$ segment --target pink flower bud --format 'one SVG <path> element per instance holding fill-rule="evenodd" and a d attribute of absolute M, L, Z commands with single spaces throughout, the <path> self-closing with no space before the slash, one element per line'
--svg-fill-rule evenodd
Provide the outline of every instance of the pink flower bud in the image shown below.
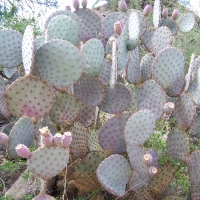
<path fill-rule="evenodd" d="M 31 153 L 28 147 L 22 144 L 19 144 L 15 149 L 17 153 L 20 157 L 28 159 L 29 157 L 30 159 Z"/>
<path fill-rule="evenodd" d="M 151 13 L 152 9 L 152 6 L 150 5 L 146 5 L 143 11 L 143 15 L 146 16 L 147 16 Z"/>
<path fill-rule="evenodd" d="M 179 10 L 178 9 L 174 9 L 173 13 L 172 14 L 172 19 L 175 20 L 178 18 L 179 14 Z"/>
<path fill-rule="evenodd" d="M 53 144 L 53 137 L 48 128 L 49 127 L 42 127 L 44 128 L 40 129 L 39 130 L 41 134 L 41 137 L 42 143 L 44 146 L 49 147 Z"/>
<path fill-rule="evenodd" d="M 167 18 L 168 16 L 168 9 L 166 8 L 164 8 L 162 12 L 162 16 L 163 18 Z"/>
<path fill-rule="evenodd" d="M 149 166 L 151 165 L 153 158 L 151 155 L 152 154 L 145 154 L 143 157 L 145 163 Z"/>
<path fill-rule="evenodd" d="M 73 5 L 75 10 L 78 10 L 80 6 L 79 0 L 73 0 Z"/>
<path fill-rule="evenodd" d="M 9 138 L 5 133 L 1 132 L 0 133 L 0 144 L 6 144 L 9 140 Z"/>
<path fill-rule="evenodd" d="M 72 139 L 72 134 L 69 132 L 65 132 L 62 137 L 62 143 L 65 148 L 69 147 L 70 143 L 71 145 Z"/>
<path fill-rule="evenodd" d="M 62 136 L 60 133 L 56 133 L 54 136 L 53 143 L 55 145 L 60 145 L 61 144 Z"/>
<path fill-rule="evenodd" d="M 173 102 L 169 102 L 165 104 L 163 108 L 165 113 L 169 115 L 174 111 L 175 106 Z"/>
<path fill-rule="evenodd" d="M 118 22 L 114 23 L 114 30 L 116 34 L 121 35 L 122 29 L 123 29 L 122 25 L 120 21 L 116 21 Z"/>
<path fill-rule="evenodd" d="M 120 0 L 118 4 L 119 10 L 122 12 L 126 12 L 128 8 L 127 9 L 127 5 L 125 1 L 126 0 Z"/>
<path fill-rule="evenodd" d="M 66 10 L 71 11 L 71 7 L 70 6 L 66 6 L 65 9 Z"/>
<path fill-rule="evenodd" d="M 82 0 L 82 4 L 81 2 L 83 8 L 86 8 L 87 6 L 87 0 Z"/>
<path fill-rule="evenodd" d="M 156 175 L 158 171 L 156 167 L 150 167 L 149 170 L 149 176 L 151 176 L 151 177 Z"/>

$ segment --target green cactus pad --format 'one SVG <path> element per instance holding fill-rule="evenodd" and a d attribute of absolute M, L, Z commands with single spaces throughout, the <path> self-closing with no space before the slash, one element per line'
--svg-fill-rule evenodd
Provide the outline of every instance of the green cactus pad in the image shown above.
<path fill-rule="evenodd" d="M 34 54 L 35 52 L 35 55 L 37 51 L 45 42 L 45 37 L 41 36 L 39 36 L 35 38 Z"/>
<path fill-rule="evenodd" d="M 149 188 L 156 194 L 159 195 L 163 194 L 163 193 L 168 186 L 169 186 L 174 175 L 178 168 L 178 167 L 173 166 L 173 164 L 169 162 L 170 163 L 168 163 L 161 167 L 160 168 L 158 172 L 151 180 L 149 184 Z"/>
<path fill-rule="evenodd" d="M 82 54 L 84 58 L 84 73 L 89 76 L 94 77 L 98 76 L 98 75 L 103 67 L 104 63 L 104 48 L 102 42 L 97 39 L 94 38 L 87 41 L 82 48 Z"/>
<path fill-rule="evenodd" d="M 126 145 L 124 139 L 124 129 L 126 124 L 128 120 L 131 115 L 131 113 L 125 113 L 118 116 L 115 116 L 107 120 L 100 129 L 98 133 L 98 139 L 101 146 L 104 150 L 112 150 L 112 152 L 118 154 L 125 153 L 126 151 Z"/>
<path fill-rule="evenodd" d="M 0 100 L 2 100 L 6 92 L 6 84 L 4 79 L 0 74 Z"/>
<path fill-rule="evenodd" d="M 10 123 L 9 123 L 3 127 L 0 128 L 2 128 L 1 132 L 2 132 L 9 136 L 12 129 L 15 124 L 16 123 L 12 122 Z"/>
<path fill-rule="evenodd" d="M 56 124 L 61 124 L 63 123 L 68 124 L 72 124 L 78 117 L 81 112 L 82 106 L 82 104 L 72 95 L 74 94 L 66 93 L 57 93 L 56 96 L 55 102 L 56 101 L 50 113 L 51 120 Z"/>
<path fill-rule="evenodd" d="M 172 35 L 176 35 L 176 34 L 178 31 L 178 27 L 176 23 L 173 19 L 169 18 L 163 18 L 160 22 L 159 26 L 161 26 L 159 27 L 165 26 L 171 31 Z"/>
<path fill-rule="evenodd" d="M 147 22 L 145 17 L 142 12 L 138 10 L 134 10 L 138 15 L 139 21 L 140 33 L 140 37 L 144 34 L 147 28 Z"/>
<path fill-rule="evenodd" d="M 48 40 L 57 39 L 62 39 L 67 41 L 73 44 L 73 45 L 77 45 L 79 42 L 78 33 L 78 29 L 75 22 L 71 17 L 64 15 L 58 15 L 54 17 L 49 21 L 47 31 L 47 36 Z"/>
<path fill-rule="evenodd" d="M 107 59 L 104 60 L 104 65 L 102 69 L 101 70 L 101 71 L 98 76 L 98 79 L 103 82 L 103 84 L 109 83 L 110 79 L 111 72 L 112 62 L 111 62 Z"/>
<path fill-rule="evenodd" d="M 82 106 L 82 110 L 77 120 L 76 121 L 81 123 L 86 127 L 91 126 L 92 124 L 95 120 L 96 107 L 94 106 L 90 106 L 83 104 Z"/>
<path fill-rule="evenodd" d="M 17 158 L 19 157 L 15 149 L 18 144 L 23 144 L 29 147 L 34 144 L 34 138 L 36 133 L 35 128 L 33 123 L 29 117 L 22 117 L 16 122 L 12 129 L 10 133 L 8 145 L 8 149 L 7 150 L 8 154 L 12 159 Z"/>
<path fill-rule="evenodd" d="M 151 40 L 153 36 L 155 29 L 152 27 L 151 27 L 147 29 L 143 36 L 143 43 L 146 48 L 150 51 L 152 51 L 152 47 L 153 49 L 152 45 L 152 41 Z"/>
<path fill-rule="evenodd" d="M 158 28 L 161 18 L 161 4 L 160 0 L 156 0 L 154 1 L 153 14 L 153 23 L 155 28 Z"/>
<path fill-rule="evenodd" d="M 157 55 L 160 52 L 166 48 L 171 47 L 172 41 L 172 36 L 170 31 L 167 27 L 163 26 L 164 27 L 160 27 L 154 31 L 154 34 L 153 34 L 151 42 L 152 42 L 152 48 L 153 52 Z"/>
<path fill-rule="evenodd" d="M 151 191 L 148 187 L 149 186 L 144 186 L 144 187 L 136 191 L 137 192 L 133 195 L 133 199 L 136 200 L 145 200 L 143 199 L 148 200 L 155 200 L 155 199 L 153 196 L 152 198 Z"/>
<path fill-rule="evenodd" d="M 109 38 L 114 34 L 115 34 L 114 29 L 114 24 L 117 20 L 120 14 L 119 12 L 115 12 L 113 13 L 112 13 L 106 16 L 102 21 L 101 31 L 104 36 L 104 37 Z"/>
<path fill-rule="evenodd" d="M 41 194 L 32 199 L 33 200 L 57 200 L 55 198 L 49 195 L 45 194 Z"/>
<path fill-rule="evenodd" d="M 188 13 L 184 15 L 181 19 L 179 23 L 179 27 L 180 31 L 184 32 L 188 32 L 192 30 L 195 24 L 195 19 L 193 14 L 192 13 Z"/>
<path fill-rule="evenodd" d="M 127 68 L 127 74 L 126 74 L 128 82 L 131 84 L 138 84 L 136 83 L 140 82 L 141 73 L 140 68 L 140 54 L 139 49 L 137 46 L 135 49 L 130 52 L 130 58 Z"/>
<path fill-rule="evenodd" d="M 72 155 L 74 159 L 85 157 L 88 151 L 87 144 L 88 146 L 88 133 L 85 127 L 81 124 L 76 122 L 74 125 L 70 130 L 70 131 L 72 134 L 72 142 L 70 146 L 70 152 Z"/>
<path fill-rule="evenodd" d="M 140 86 L 137 97 L 138 101 L 138 108 L 141 110 L 147 109 L 152 112 L 155 116 L 156 121 L 157 120 L 161 118 L 163 113 L 163 106 L 165 105 L 166 101 L 165 91 L 153 80 L 149 80 L 145 82 Z"/>
<path fill-rule="evenodd" d="M 140 64 L 141 74 L 141 78 L 144 82 L 145 81 L 149 80 L 152 74 L 152 64 L 154 60 L 154 57 L 152 53 L 147 53 L 141 60 Z"/>
<path fill-rule="evenodd" d="M 15 68 L 3 68 L 3 74 L 9 79 L 12 77 L 17 70 L 17 67 L 13 67 Z"/>
<path fill-rule="evenodd" d="M 22 35 L 18 32 L 13 30 L 7 29 L 0 31 L 0 66 L 7 68 L 11 68 L 19 66 L 22 62 L 22 55 L 21 57 L 22 49 Z"/>
<path fill-rule="evenodd" d="M 62 87 L 66 88 L 68 86 L 72 84 L 79 79 L 83 71 L 83 68 L 82 57 L 79 51 L 75 46 L 68 42 L 63 40 L 56 39 L 48 42 L 41 46 L 38 50 L 35 57 L 35 64 L 33 68 L 33 74 L 40 77 L 46 81 L 50 84 L 57 87 Z"/>
<path fill-rule="evenodd" d="M 8 108 L 8 109 L 13 115 L 17 117 L 21 117 L 22 115 L 26 115 L 30 117 L 34 117 L 39 118 L 48 115 L 54 104 L 54 94 L 51 88 L 46 84 L 42 82 L 39 78 L 31 76 L 24 76 L 26 77 L 19 78 L 8 87 L 6 93 L 6 100 Z"/>
<path fill-rule="evenodd" d="M 191 186 L 190 189 L 190 194 L 191 200 L 199 200 L 200 198 L 200 187 L 198 186 Z"/>
<path fill-rule="evenodd" d="M 184 70 L 184 56 L 182 52 L 178 48 L 174 47 L 170 47 L 165 49 L 158 54 L 155 59 L 153 63 L 153 78 L 162 88 L 166 89 L 166 91 L 167 95 L 172 96 L 176 96 L 182 93 L 183 90 L 185 85 Z"/>
<path fill-rule="evenodd" d="M 74 94 L 82 103 L 87 105 L 90 106 L 95 106 L 101 103 L 104 97 L 104 88 L 101 82 L 97 79 L 84 76 L 82 76 L 78 81 L 78 82 L 73 85 L 74 87 Z"/>
<path fill-rule="evenodd" d="M 61 146 L 51 146 L 49 147 L 41 147 L 34 151 L 31 156 L 27 161 L 28 170 L 32 171 L 36 176 L 45 180 L 47 180 L 55 176 L 61 172 L 66 166 L 69 160 L 69 151 L 63 147 Z"/>
<path fill-rule="evenodd" d="M 189 128 L 192 123 L 194 122 L 196 115 L 196 106 L 193 101 L 191 97 L 188 94 L 184 93 L 178 97 L 178 98 L 175 104 L 174 116 L 178 123 L 184 128 Z"/>
<path fill-rule="evenodd" d="M 103 150 L 99 143 L 98 138 L 98 132 L 96 131 L 92 131 L 89 133 L 88 146 L 89 150 L 92 151 L 103 151 Z"/>
<path fill-rule="evenodd" d="M 128 181 L 131 174 L 131 168 L 128 162 L 123 156 L 115 154 L 110 156 L 100 163 L 99 167 L 97 169 L 97 177 L 102 186 L 110 193 L 116 195 L 116 196 L 120 196 L 124 194 L 125 193 L 126 185 Z"/>
<path fill-rule="evenodd" d="M 99 16 L 95 13 L 89 9 L 85 8 L 81 9 L 79 9 L 73 12 L 81 19 L 84 26 L 85 35 L 85 39 L 86 41 L 97 36 L 101 29 L 101 20 Z"/>
<path fill-rule="evenodd" d="M 106 95 L 102 102 L 99 106 L 100 109 L 105 112 L 112 114 L 122 113 L 124 111 L 130 106 L 132 98 L 130 90 L 124 85 L 119 83 L 116 83 L 115 89 L 113 90 L 108 86 L 110 85 L 106 85 Z"/>
<path fill-rule="evenodd" d="M 126 126 L 125 127 L 125 131 L 124 138 L 127 145 L 140 145 L 142 144 L 150 137 L 154 130 L 155 126 L 155 122 L 156 122 L 154 113 L 148 110 L 140 110 L 132 115 L 127 122 Z"/>
<path fill-rule="evenodd" d="M 25 74 L 30 74 L 30 70 L 33 64 L 34 60 L 34 36 L 33 27 L 30 25 L 28 25 L 25 30 L 23 37 L 22 44 L 22 56 L 23 66 L 25 70 Z"/>
<path fill-rule="evenodd" d="M 189 132 L 190 134 L 197 137 L 198 139 L 200 136 L 200 114 L 197 114 L 197 118 L 196 116 L 195 120 L 190 127 Z"/>
<path fill-rule="evenodd" d="M 167 148 L 169 156 L 174 159 L 179 160 L 179 159 L 185 161 L 186 159 L 189 155 L 189 145 L 186 133 L 180 129 L 179 128 L 175 128 L 170 131 L 170 132 L 167 139 Z"/>
<path fill-rule="evenodd" d="M 188 159 L 186 164 L 187 164 L 188 173 L 190 178 L 192 186 L 193 185 L 200 185 L 199 169 L 200 165 L 200 151 L 196 151 L 198 150 L 195 151 L 194 150 Z"/>
<path fill-rule="evenodd" d="M 132 84 L 131 90 L 132 98 L 132 102 L 128 109 L 126 110 L 133 112 L 137 111 L 138 109 L 138 101 L 137 100 L 138 88 L 133 85 Z"/>

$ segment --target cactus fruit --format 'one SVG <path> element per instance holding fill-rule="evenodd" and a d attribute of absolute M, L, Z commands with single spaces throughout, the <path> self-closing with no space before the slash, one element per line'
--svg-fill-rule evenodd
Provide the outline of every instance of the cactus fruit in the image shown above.
<path fill-rule="evenodd" d="M 5 144 L 9 141 L 9 137 L 4 133 L 0 132 L 0 144 Z"/>
<path fill-rule="evenodd" d="M 75 10 L 78 10 L 80 5 L 79 0 L 73 0 L 73 6 Z"/>
<path fill-rule="evenodd" d="M 149 170 L 149 176 L 152 177 L 156 175 L 158 171 L 156 167 L 150 167 Z"/>
<path fill-rule="evenodd" d="M 172 19 L 175 20 L 179 17 L 179 10 L 178 9 L 174 9 L 172 13 Z"/>
<path fill-rule="evenodd" d="M 39 130 L 41 134 L 41 140 L 43 145 L 47 147 L 50 147 L 53 143 L 53 139 L 54 139 L 51 133 L 48 128 L 49 127 L 42 127 L 44 128 L 40 129 Z"/>
<path fill-rule="evenodd" d="M 120 21 L 118 21 L 114 23 L 114 30 L 116 34 L 121 35 L 122 29 L 123 29 L 122 25 Z"/>
<path fill-rule="evenodd" d="M 175 106 L 173 102 L 169 102 L 165 104 L 163 108 L 164 112 L 168 115 L 170 115 L 174 110 Z"/>
<path fill-rule="evenodd" d="M 152 6 L 150 5 L 146 5 L 143 11 L 143 15 L 146 17 L 150 14 L 152 10 Z"/>
<path fill-rule="evenodd" d="M 28 147 L 22 144 L 20 144 L 15 148 L 17 153 L 20 157 L 28 159 L 29 157 L 30 159 L 31 153 Z"/>
<path fill-rule="evenodd" d="M 86 8 L 87 6 L 87 0 L 82 0 L 81 4 L 83 8 Z"/>
<path fill-rule="evenodd" d="M 60 145 L 62 140 L 62 135 L 60 133 L 56 133 L 53 137 L 53 144 L 56 145 Z"/>
<path fill-rule="evenodd" d="M 145 154 L 143 157 L 145 163 L 150 166 L 153 160 L 153 156 L 152 158 L 151 154 Z"/>
<path fill-rule="evenodd" d="M 165 7 L 162 11 L 162 16 L 163 18 L 167 18 L 168 16 L 168 9 L 166 8 Z"/>
<path fill-rule="evenodd" d="M 72 140 L 72 136 L 71 132 L 64 132 L 63 136 L 62 134 L 62 139 L 61 140 L 62 144 L 65 148 L 69 147 L 70 143 L 71 145 Z"/>
<path fill-rule="evenodd" d="M 120 0 L 118 4 L 118 7 L 121 12 L 126 12 L 128 8 L 127 9 L 127 5 L 125 1 L 126 0 Z"/>

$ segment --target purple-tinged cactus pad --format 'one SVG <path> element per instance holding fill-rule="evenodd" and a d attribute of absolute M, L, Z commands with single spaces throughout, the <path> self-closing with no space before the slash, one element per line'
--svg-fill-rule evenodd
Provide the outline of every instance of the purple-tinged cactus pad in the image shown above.
<path fill-rule="evenodd" d="M 138 88 L 133 85 L 132 84 L 131 90 L 130 88 L 132 96 L 132 100 L 131 104 L 128 109 L 128 111 L 134 112 L 138 110 L 139 110 L 138 107 L 138 99 L 137 101 Z"/>
<path fill-rule="evenodd" d="M 25 70 L 25 74 L 27 75 L 30 74 L 30 70 L 33 64 L 34 60 L 34 36 L 33 27 L 30 25 L 28 25 L 25 30 L 23 37 L 22 44 L 22 57 L 23 65 Z"/>
<path fill-rule="evenodd" d="M 89 76 L 94 77 L 98 76 L 98 75 L 103 67 L 104 63 L 104 48 L 102 42 L 95 38 L 87 41 L 82 48 L 82 51 L 81 51 L 84 58 L 84 73 Z"/>
<path fill-rule="evenodd" d="M 111 73 L 112 62 L 111 62 L 107 59 L 104 60 L 104 65 L 102 69 L 101 70 L 101 71 L 98 76 L 98 79 L 104 83 L 102 84 L 105 84 L 109 82 L 110 81 L 110 77 Z"/>
<path fill-rule="evenodd" d="M 167 139 L 167 148 L 169 156 L 174 159 L 179 160 L 185 161 L 186 159 L 189 155 L 189 145 L 187 136 L 185 132 L 178 128 L 175 128 L 170 131 L 170 132 Z"/>
<path fill-rule="evenodd" d="M 75 98 L 73 94 L 67 93 L 57 93 L 56 96 L 55 102 L 56 101 L 50 113 L 51 120 L 56 124 L 61 124 L 63 123 L 68 124 L 72 124 L 78 117 L 81 112 L 82 104 Z"/>
<path fill-rule="evenodd" d="M 11 68 L 19 66 L 22 62 L 22 57 L 21 55 L 22 51 L 22 35 L 18 32 L 10 29 L 0 30 L 0 66 L 7 68 Z"/>
<path fill-rule="evenodd" d="M 95 106 L 101 103 L 103 99 L 105 94 L 104 93 L 104 88 L 102 83 L 96 78 L 92 78 L 84 76 L 83 76 L 73 85 L 74 87 L 74 95 L 84 104 L 85 104 L 89 106 Z"/>
<path fill-rule="evenodd" d="M 147 53 L 141 60 L 140 64 L 141 74 L 141 78 L 144 82 L 145 81 L 149 80 L 152 74 L 152 64 L 154 60 L 154 57 L 152 53 Z"/>
<path fill-rule="evenodd" d="M 151 163 L 151 166 L 158 167 L 159 166 L 158 161 L 159 157 L 158 159 L 158 154 L 154 148 L 151 148 L 147 150 L 147 154 L 150 154 L 151 155 L 153 159 Z"/>
<path fill-rule="evenodd" d="M 115 12 L 113 13 L 112 13 L 106 16 L 102 21 L 101 31 L 104 36 L 104 37 L 109 38 L 114 34 L 115 34 L 114 31 L 114 24 L 117 20 L 120 14 L 119 12 Z"/>
<path fill-rule="evenodd" d="M 161 118 L 163 113 L 163 106 L 164 106 L 166 102 L 166 98 L 165 91 L 153 80 L 149 80 L 145 82 L 140 86 L 137 97 L 138 101 L 138 107 L 141 111 L 142 110 L 146 109 L 150 111 L 155 115 L 155 119 L 157 120 Z"/>
<path fill-rule="evenodd" d="M 155 28 L 158 28 L 161 18 L 161 4 L 160 0 L 156 0 L 154 1 L 153 14 L 153 23 Z"/>
<path fill-rule="evenodd" d="M 2 100 L 6 92 L 6 83 L 3 77 L 0 75 L 0 102 Z"/>
<path fill-rule="evenodd" d="M 187 166 L 188 172 L 191 182 L 192 185 L 200 185 L 199 169 L 200 167 L 200 151 L 197 151 L 197 150 L 193 152 L 192 153 L 188 159 L 186 164 Z"/>
<path fill-rule="evenodd" d="M 86 127 L 90 126 L 95 120 L 96 107 L 94 106 L 89 106 L 85 104 L 82 105 L 82 110 L 77 120 L 76 121 L 81 123 Z"/>
<path fill-rule="evenodd" d="M 2 128 L 1 132 L 5 133 L 6 135 L 10 135 L 10 133 L 12 129 L 15 124 L 15 122 L 12 122 L 7 124 L 3 127 L 0 128 Z"/>
<path fill-rule="evenodd" d="M 112 150 L 112 152 L 118 154 L 125 153 L 126 151 L 126 146 L 124 138 L 124 129 L 126 124 L 128 120 L 131 115 L 131 113 L 125 113 L 118 116 L 115 116 L 111 118 L 104 123 L 100 129 L 98 133 L 98 139 L 101 146 L 104 150 Z"/>
<path fill-rule="evenodd" d="M 174 116 L 177 121 L 182 127 L 186 129 L 186 128 L 190 127 L 193 122 L 194 122 L 196 115 L 196 106 L 192 99 L 188 94 L 184 93 L 178 97 L 178 98 L 175 104 Z"/>
<path fill-rule="evenodd" d="M 140 34 L 139 32 L 140 36 L 140 37 L 144 34 L 147 28 L 147 22 L 145 17 L 142 12 L 138 10 L 134 10 L 134 12 L 136 12 L 138 16 L 139 20 L 139 24 Z"/>
<path fill-rule="evenodd" d="M 139 110 L 139 111 L 133 114 L 129 119 L 125 127 L 125 131 L 124 138 L 127 145 L 140 145 L 142 144 L 150 137 L 154 130 L 155 126 L 155 122 L 156 122 L 154 113 L 148 110 Z"/>
<path fill-rule="evenodd" d="M 200 186 L 197 186 L 193 185 L 195 186 L 190 186 L 190 194 L 191 200 L 199 200 L 200 198 Z"/>
<path fill-rule="evenodd" d="M 29 117 L 22 117 L 16 122 L 12 129 L 10 133 L 8 145 L 8 149 L 7 150 L 10 157 L 11 158 L 13 159 L 18 157 L 18 155 L 15 150 L 15 147 L 19 144 L 23 144 L 29 147 L 32 145 L 33 145 L 35 136 L 36 133 L 35 128 L 33 123 Z"/>
<path fill-rule="evenodd" d="M 156 200 L 154 199 L 156 198 L 152 197 L 152 193 L 148 186 L 144 186 L 144 187 L 136 191 L 134 195 L 133 194 L 133 199 L 136 200 Z"/>
<path fill-rule="evenodd" d="M 0 105 L 0 112 L 5 118 L 10 119 L 11 115 L 11 114 L 8 109 L 7 106 L 7 104 L 5 98 L 1 100 Z"/>
<path fill-rule="evenodd" d="M 71 17 L 64 15 L 58 15 L 54 17 L 49 21 L 49 22 L 47 30 L 47 36 L 48 40 L 57 39 L 62 39 L 67 41 L 73 44 L 73 45 L 77 45 L 80 41 L 78 37 L 78 29 L 75 22 Z"/>
<path fill-rule="evenodd" d="M 192 13 L 188 13 L 184 15 L 181 19 L 179 23 L 179 27 L 180 31 L 184 32 L 188 32 L 192 30 L 195 24 L 195 19 L 193 14 Z"/>
<path fill-rule="evenodd" d="M 27 115 L 30 117 L 34 117 L 39 118 L 48 115 L 54 104 L 54 94 L 51 88 L 46 84 L 42 82 L 39 78 L 31 76 L 24 76 L 26 77 L 19 78 L 8 87 L 6 93 L 6 100 L 8 108 L 11 114 L 12 114 L 17 117 L 21 117 L 23 115 Z"/>
<path fill-rule="evenodd" d="M 128 181 L 131 174 L 131 168 L 127 160 L 123 156 L 115 154 L 110 156 L 100 163 L 99 167 L 97 169 L 97 177 L 102 186 L 109 192 L 117 196 L 120 196 L 124 194 L 125 193 L 126 185 Z"/>
<path fill-rule="evenodd" d="M 130 84 L 138 84 L 136 83 L 140 82 L 141 73 L 140 66 L 140 54 L 139 49 L 137 46 L 135 49 L 130 52 L 130 58 L 127 68 L 127 79 Z"/>
<path fill-rule="evenodd" d="M 102 102 L 99 106 L 100 109 L 105 112 L 112 114 L 117 114 L 121 113 L 127 109 L 130 105 L 132 100 L 131 92 L 130 91 L 125 85 L 118 83 L 117 82 L 114 90 L 113 90 L 108 86 L 110 85 L 106 85 L 106 95 Z"/>
<path fill-rule="evenodd" d="M 162 88 L 166 89 L 166 93 L 170 96 L 176 96 L 182 93 L 183 90 L 185 85 L 184 70 L 184 56 L 180 49 L 179 49 L 175 47 L 171 47 L 165 49 L 159 53 L 158 54 L 155 59 L 153 63 L 153 78 Z"/>
<path fill-rule="evenodd" d="M 165 26 L 171 31 L 172 35 L 176 35 L 176 34 L 178 31 L 178 26 L 174 20 L 170 18 L 163 18 L 160 22 L 159 26 L 161 26 L 159 27 Z"/>
<path fill-rule="evenodd" d="M 152 41 L 152 49 L 154 53 L 154 54 L 158 55 L 157 54 L 166 48 L 171 47 L 172 41 L 172 36 L 170 31 L 167 27 L 163 26 L 164 27 L 160 27 L 155 30 L 153 35 L 152 38 L 151 43 Z"/>
<path fill-rule="evenodd" d="M 9 138 L 5 133 L 1 132 L 0 133 L 0 146 L 2 144 L 6 145 L 8 143 L 9 139 Z"/>
<path fill-rule="evenodd" d="M 131 166 L 134 170 L 138 172 L 141 176 L 145 176 L 145 177 L 149 175 L 149 171 L 148 173 L 149 168 L 144 161 L 143 157 L 146 153 L 144 149 L 141 146 L 137 145 L 135 146 L 131 145 L 127 145 L 127 151 L 129 158 Z"/>
<path fill-rule="evenodd" d="M 101 20 L 99 16 L 95 13 L 89 9 L 85 8 L 81 9 L 79 9 L 74 12 L 77 16 L 81 19 L 84 26 L 85 35 L 85 39 L 86 41 L 97 36 L 101 29 Z"/>
<path fill-rule="evenodd" d="M 53 146 L 49 147 L 41 147 L 36 150 L 33 153 L 32 151 L 32 155 L 27 161 L 28 170 L 32 171 L 34 175 L 35 175 L 42 179 L 47 180 L 55 176 L 63 170 L 67 165 L 69 158 L 69 151 L 66 149 L 60 146 Z"/>
<path fill-rule="evenodd" d="M 96 131 L 92 131 L 90 132 L 88 138 L 89 136 L 88 141 L 88 147 L 90 151 L 103 151 L 103 150 L 99 143 L 98 138 L 98 132 Z"/>
<path fill-rule="evenodd" d="M 72 128 L 71 127 L 70 131 L 72 134 L 72 142 L 70 146 L 70 151 L 74 159 L 81 158 L 85 157 L 88 151 L 88 147 L 87 149 L 88 143 L 88 133 L 85 127 L 81 124 L 76 122 Z"/>
<path fill-rule="evenodd" d="M 45 43 L 45 37 L 43 36 L 39 36 L 35 38 L 34 45 L 34 52 L 36 55 L 37 50 Z"/>
<path fill-rule="evenodd" d="M 194 64 L 193 68 L 193 72 L 194 74 L 192 78 L 193 81 L 197 73 L 200 66 L 200 54 L 194 61 L 193 66 Z"/>
<path fill-rule="evenodd" d="M 155 29 L 152 27 L 151 27 L 147 29 L 143 36 L 143 43 L 146 48 L 150 51 L 152 51 L 152 47 L 153 48 L 151 39 L 152 39 Z"/>
<path fill-rule="evenodd" d="M 189 132 L 190 134 L 197 137 L 198 139 L 200 135 L 200 114 L 196 114 L 198 115 L 196 116 L 195 120 L 190 127 Z"/>
<path fill-rule="evenodd" d="M 3 68 L 3 73 L 9 80 L 17 70 L 17 67 L 13 67 L 15 68 Z"/>
<path fill-rule="evenodd" d="M 41 46 L 38 50 L 35 57 L 35 64 L 33 68 L 33 74 L 40 77 L 46 81 L 50 84 L 57 87 L 64 87 L 64 88 L 72 84 L 79 79 L 83 71 L 83 68 L 82 57 L 79 51 L 75 46 L 68 42 L 63 40 L 57 39 L 48 42 Z"/>
<path fill-rule="evenodd" d="M 49 195 L 45 194 L 41 194 L 32 199 L 33 200 L 57 200 L 55 198 Z"/>

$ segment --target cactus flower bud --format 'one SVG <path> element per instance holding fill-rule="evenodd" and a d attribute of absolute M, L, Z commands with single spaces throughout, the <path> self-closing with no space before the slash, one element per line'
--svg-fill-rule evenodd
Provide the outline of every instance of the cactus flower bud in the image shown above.
<path fill-rule="evenodd" d="M 144 161 L 148 166 L 151 165 L 153 158 L 151 155 L 152 154 L 145 154 L 143 157 Z"/>
<path fill-rule="evenodd" d="M 0 132 L 0 144 L 5 144 L 9 141 L 9 137 L 4 133 Z"/>
<path fill-rule="evenodd" d="M 28 159 L 29 157 L 30 159 L 31 153 L 28 147 L 22 144 L 19 144 L 15 149 L 17 153 L 20 157 Z"/>
<path fill-rule="evenodd" d="M 48 128 L 49 127 L 42 127 L 44 128 L 40 129 L 39 130 L 41 134 L 42 145 L 43 144 L 45 145 L 43 146 L 50 147 L 53 143 L 53 137 Z"/>
<path fill-rule="evenodd" d="M 152 6 L 150 5 L 146 5 L 143 11 L 143 15 L 146 16 L 147 16 L 151 13 L 152 9 Z"/>
<path fill-rule="evenodd" d="M 78 10 L 80 5 L 79 0 L 73 0 L 73 5 L 75 10 Z"/>
<path fill-rule="evenodd" d="M 167 18 L 168 16 L 168 9 L 166 8 L 164 8 L 162 12 L 162 16 L 163 18 Z"/>
<path fill-rule="evenodd" d="M 156 167 L 150 167 L 149 170 L 149 174 L 151 177 L 157 174 L 158 171 Z"/>
<path fill-rule="evenodd" d="M 175 20 L 178 18 L 179 14 L 179 10 L 178 9 L 174 9 L 173 13 L 172 14 L 172 19 Z"/>
<path fill-rule="evenodd" d="M 62 137 L 62 143 L 65 148 L 69 147 L 70 143 L 71 145 L 72 140 L 72 136 L 71 132 L 65 132 Z"/>
<path fill-rule="evenodd" d="M 165 104 L 163 108 L 165 113 L 169 115 L 174 111 L 175 106 L 173 102 L 169 102 Z"/>
<path fill-rule="evenodd" d="M 82 0 L 82 4 L 81 2 L 83 8 L 86 8 L 87 6 L 87 0 Z"/>
<path fill-rule="evenodd" d="M 128 8 L 127 9 L 127 5 L 125 1 L 126 0 L 120 0 L 118 4 L 119 10 L 122 12 L 126 12 Z"/>
<path fill-rule="evenodd" d="M 118 22 L 114 23 L 114 30 L 116 34 L 121 35 L 121 34 L 123 27 L 120 21 L 116 21 Z"/>
<path fill-rule="evenodd" d="M 70 6 L 66 6 L 65 9 L 66 10 L 71 11 L 71 7 Z"/>
<path fill-rule="evenodd" d="M 56 133 L 53 138 L 53 144 L 56 145 L 60 145 L 61 144 L 62 136 L 60 133 Z"/>

